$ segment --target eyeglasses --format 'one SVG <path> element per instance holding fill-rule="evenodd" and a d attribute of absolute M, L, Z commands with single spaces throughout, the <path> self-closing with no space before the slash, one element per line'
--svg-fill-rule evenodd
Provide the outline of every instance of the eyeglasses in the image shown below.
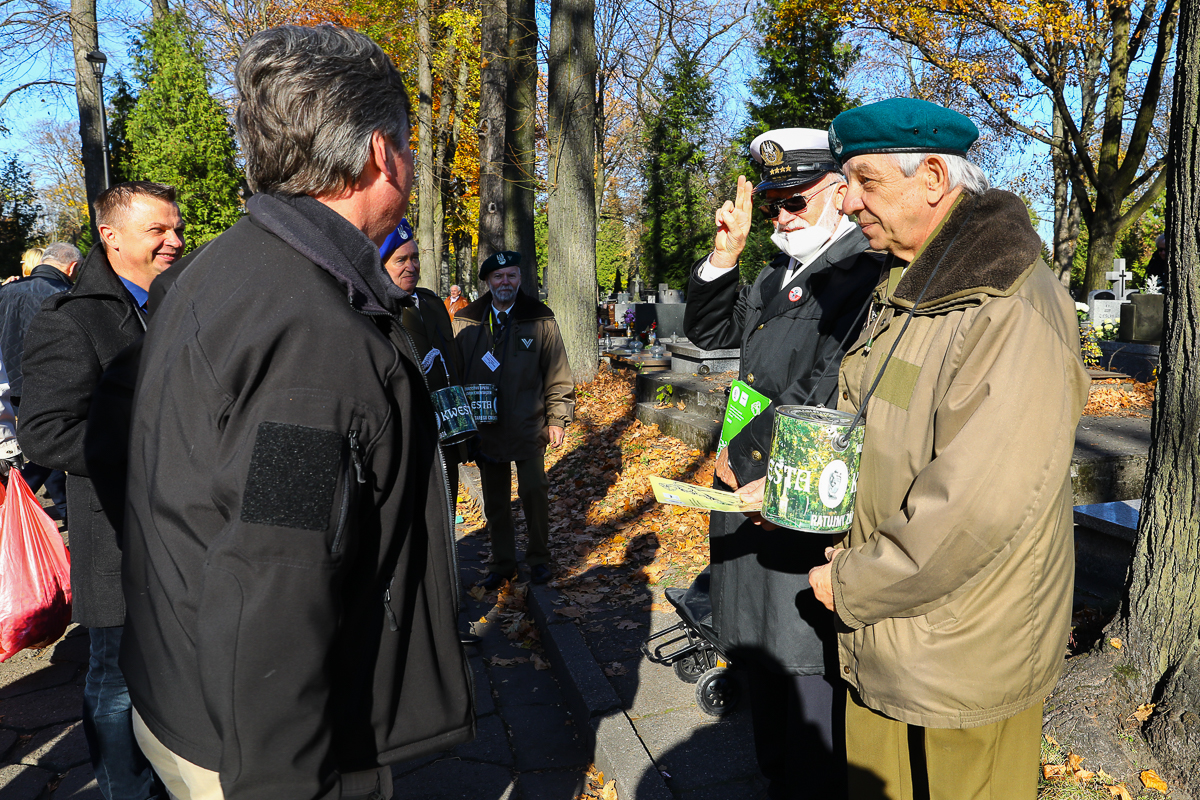
<path fill-rule="evenodd" d="M 764 214 L 767 219 L 777 219 L 781 208 L 792 214 L 802 214 L 806 209 L 810 200 L 826 188 L 834 184 L 830 183 L 806 197 L 800 193 L 781 200 L 771 201 L 759 206 L 759 210 Z"/>

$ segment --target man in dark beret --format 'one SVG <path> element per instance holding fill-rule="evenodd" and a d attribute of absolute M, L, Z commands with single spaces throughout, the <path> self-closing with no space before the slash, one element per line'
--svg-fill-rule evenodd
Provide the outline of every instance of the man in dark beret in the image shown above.
<path fill-rule="evenodd" d="M 516 463 L 519 496 L 524 509 L 528 534 L 526 557 L 533 582 L 544 583 L 551 578 L 549 543 L 548 483 L 544 463 L 546 445 L 558 448 L 573 417 L 575 396 L 572 372 L 553 312 L 545 305 L 521 291 L 520 253 L 504 251 L 489 256 L 480 267 L 479 280 L 488 282 L 489 292 L 454 314 L 453 325 L 465 372 L 464 383 L 496 386 L 498 414 L 495 422 L 478 424 L 480 449 L 476 461 L 480 471 L 484 505 L 492 546 L 489 574 L 480 584 L 487 592 L 495 589 L 518 574 L 511 504 L 511 464 Z"/>
<path fill-rule="evenodd" d="M 965 116 L 922 100 L 894 99 L 849 110 L 833 120 L 828 141 L 849 182 L 841 210 L 854 215 L 873 248 L 888 251 L 888 278 L 876 291 L 868 323 L 841 363 L 838 408 L 856 414 L 866 427 L 852 528 L 824 565 L 809 573 L 815 597 L 838 616 L 841 676 L 852 686 L 845 716 L 851 797 L 912 798 L 912 785 L 927 782 L 932 797 L 1036 798 L 1043 701 L 1059 678 L 1070 623 L 1073 583 L 1071 460 L 1075 429 L 1088 393 L 1073 301 L 1039 256 L 1042 245 L 1019 196 L 991 188 L 985 174 L 965 157 L 978 132 Z"/>
<path fill-rule="evenodd" d="M 718 488 L 734 489 L 766 475 L 776 410 L 783 405 L 835 405 L 838 364 L 862 325 L 868 300 L 881 275 L 881 256 L 867 252 L 867 240 L 839 206 L 847 187 L 829 150 L 824 130 L 792 128 L 770 130 L 751 142 L 751 154 L 762 180 L 755 188 L 741 176 L 735 200 L 718 209 L 713 253 L 695 265 L 689 284 L 685 326 L 690 340 L 706 349 L 741 348 L 740 379 L 772 403 L 736 434 L 717 457 Z M 844 684 L 838 679 L 834 622 L 808 591 L 807 570 L 824 563 L 824 548 L 833 542 L 832 537 L 783 530 L 763 532 L 743 514 L 712 512 L 710 521 L 713 622 L 733 661 L 748 672 L 756 754 L 772 800 L 817 795 L 832 798 L 843 796 L 844 765 L 841 729 Z M 749 286 L 742 283 L 737 263 L 747 241 L 756 202 L 780 252 Z M 802 786 L 794 778 L 798 770 L 807 776 Z"/>

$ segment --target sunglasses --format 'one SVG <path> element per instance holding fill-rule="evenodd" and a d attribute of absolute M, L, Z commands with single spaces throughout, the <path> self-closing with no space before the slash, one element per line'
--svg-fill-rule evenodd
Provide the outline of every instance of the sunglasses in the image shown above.
<path fill-rule="evenodd" d="M 780 200 L 770 201 L 758 207 L 767 219 L 777 219 L 781 208 L 792 214 L 801 214 L 807 209 L 809 201 L 826 188 L 834 184 L 828 184 L 807 197 L 799 194 Z"/>

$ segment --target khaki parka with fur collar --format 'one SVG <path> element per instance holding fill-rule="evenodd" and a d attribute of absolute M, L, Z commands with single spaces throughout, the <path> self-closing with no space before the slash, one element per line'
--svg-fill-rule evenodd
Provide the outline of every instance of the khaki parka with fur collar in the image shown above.
<path fill-rule="evenodd" d="M 928 288 L 869 402 L 853 526 L 832 569 L 836 613 L 849 629 L 839 636 L 840 668 L 867 706 L 903 722 L 932 728 L 966 728 L 997 722 L 1036 705 L 1051 691 L 1061 670 L 1070 621 L 1074 569 L 1070 467 L 1076 427 L 1087 397 L 1089 379 L 1081 363 L 1076 313 L 1070 297 L 1039 257 L 1041 244 L 1022 201 L 1011 193 L 991 190 L 979 196 L 963 195 L 903 275 L 901 263 L 879 288 L 869 324 L 844 359 L 839 378 L 839 409 L 856 413 L 927 281 Z"/>

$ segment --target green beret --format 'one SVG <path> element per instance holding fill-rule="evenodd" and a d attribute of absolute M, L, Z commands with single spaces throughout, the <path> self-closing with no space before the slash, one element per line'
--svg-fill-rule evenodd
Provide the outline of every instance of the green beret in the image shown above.
<path fill-rule="evenodd" d="M 828 130 L 829 148 L 839 166 L 854 156 L 881 153 L 939 153 L 963 156 L 980 135 L 977 127 L 964 115 L 930 102 L 911 98 L 895 98 L 847 110 L 835 117 Z"/>
<path fill-rule="evenodd" d="M 480 267 L 478 279 L 481 281 L 485 280 L 490 273 L 500 268 L 515 266 L 519 266 L 521 259 L 519 252 L 509 251 L 500 251 L 487 258 Z"/>

